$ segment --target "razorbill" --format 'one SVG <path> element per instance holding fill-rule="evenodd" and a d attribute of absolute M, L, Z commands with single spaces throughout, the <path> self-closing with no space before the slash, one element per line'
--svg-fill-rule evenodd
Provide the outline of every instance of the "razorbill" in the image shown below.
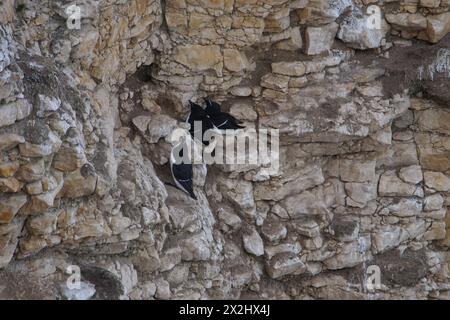
<path fill-rule="evenodd" d="M 184 155 L 183 151 L 185 147 L 188 147 L 185 142 L 177 144 L 171 151 L 170 160 L 170 167 L 173 179 L 175 183 L 178 188 L 186 193 L 195 200 L 197 200 L 196 196 L 193 189 L 193 168 L 192 161 L 188 161 L 186 162 L 183 156 Z"/>
<path fill-rule="evenodd" d="M 201 106 L 191 101 L 189 101 L 191 108 L 191 110 L 186 120 L 186 123 L 190 124 L 190 129 L 189 131 L 192 137 L 195 138 L 197 134 L 201 139 L 203 144 L 208 145 L 210 142 L 203 140 L 204 134 L 207 130 L 214 129 L 214 126 L 210 118 L 205 111 Z M 200 128 L 196 128 L 195 124 L 197 121 L 197 127 L 199 121 L 201 125 Z"/>
<path fill-rule="evenodd" d="M 214 126 L 214 129 L 221 131 L 224 130 L 232 130 L 243 129 L 246 127 L 238 125 L 242 122 L 237 119 L 233 116 L 226 112 L 222 112 L 219 104 L 209 99 L 205 99 L 206 105 L 205 112 L 211 121 Z"/>

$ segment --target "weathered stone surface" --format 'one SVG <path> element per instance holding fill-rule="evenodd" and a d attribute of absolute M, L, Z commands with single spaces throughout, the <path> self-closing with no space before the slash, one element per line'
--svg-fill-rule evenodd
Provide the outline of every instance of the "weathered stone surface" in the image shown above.
<path fill-rule="evenodd" d="M 291 27 L 290 33 L 290 37 L 287 39 L 280 41 L 275 44 L 276 49 L 295 51 L 301 49 L 303 46 L 303 39 L 300 28 L 297 27 L 293 28 Z"/>
<path fill-rule="evenodd" d="M 289 274 L 298 273 L 302 273 L 306 271 L 306 267 L 303 263 L 298 256 L 293 256 L 287 253 L 283 253 L 277 255 L 270 260 L 266 265 L 266 269 L 268 273 L 271 278 L 276 279 Z"/>
<path fill-rule="evenodd" d="M 242 97 L 247 97 L 251 95 L 252 93 L 252 89 L 249 87 L 233 87 L 231 90 L 231 94 L 235 96 Z"/>
<path fill-rule="evenodd" d="M 32 160 L 32 161 L 28 163 L 21 166 L 20 167 L 18 171 L 16 176 L 19 180 L 27 182 L 32 182 L 38 180 L 42 178 L 45 172 L 45 163 L 44 159 L 40 159 Z"/>
<path fill-rule="evenodd" d="M 31 106 L 27 100 L 18 100 L 18 101 L 4 105 L 0 105 L 0 127 L 12 125 L 17 121 L 22 120 L 30 114 L 32 110 Z"/>
<path fill-rule="evenodd" d="M 365 15 L 358 7 L 354 7 L 349 15 L 347 15 L 339 25 L 339 30 L 337 34 L 337 37 L 346 43 L 350 47 L 358 49 L 370 49 L 380 47 L 383 40 L 389 28 L 389 27 L 385 20 L 381 17 L 380 21 L 375 21 L 380 25 L 371 26 L 370 16 Z"/>
<path fill-rule="evenodd" d="M 18 212 L 25 204 L 27 200 L 26 195 L 22 194 L 15 195 L 2 195 L 0 203 L 0 224 L 10 223 Z"/>
<path fill-rule="evenodd" d="M 390 214 L 401 217 L 405 217 L 416 216 L 420 214 L 422 210 L 422 206 L 423 204 L 421 200 L 419 200 L 412 198 L 401 198 L 403 199 L 398 199 L 394 200 L 392 204 L 391 204 L 386 208 L 388 209 Z"/>
<path fill-rule="evenodd" d="M 363 183 L 345 183 L 345 190 L 348 196 L 347 205 L 353 207 L 364 207 L 370 201 L 376 199 L 377 195 L 377 184 L 370 182 Z"/>
<path fill-rule="evenodd" d="M 331 224 L 331 228 L 333 229 L 334 235 L 338 240 L 346 242 L 356 240 L 359 234 L 359 230 L 360 230 L 358 222 L 355 220 L 347 217 L 347 218 L 336 217 Z"/>
<path fill-rule="evenodd" d="M 235 72 L 239 72 L 249 67 L 249 63 L 245 55 L 245 54 L 242 53 L 235 49 L 225 49 L 223 54 L 224 60 L 224 67 L 230 71 Z"/>
<path fill-rule="evenodd" d="M 307 27 L 305 34 L 305 53 L 309 55 L 314 55 L 323 53 L 329 51 L 334 41 L 335 36 L 338 30 L 339 25 L 334 22 L 322 27 Z"/>
<path fill-rule="evenodd" d="M 404 181 L 408 183 L 415 184 L 419 183 L 423 180 L 423 176 L 421 167 L 417 165 L 406 167 L 405 167 L 399 170 L 399 177 Z"/>
<path fill-rule="evenodd" d="M 428 16 L 427 19 L 427 23 L 426 36 L 429 41 L 435 43 L 441 40 L 444 36 L 450 32 L 450 12 L 446 12 L 441 14 Z"/>
<path fill-rule="evenodd" d="M 287 76 L 273 74 L 269 73 L 261 78 L 261 84 L 260 82 L 261 87 L 267 88 L 284 92 L 287 92 L 288 88 L 289 81 L 289 77 Z"/>
<path fill-rule="evenodd" d="M 10 162 L 0 163 L 0 177 L 11 177 L 16 173 L 20 166 L 18 161 L 13 161 L 15 162 Z"/>
<path fill-rule="evenodd" d="M 176 120 L 173 119 L 165 115 L 157 115 L 152 117 L 148 125 L 148 131 L 149 141 L 152 143 L 157 143 L 160 139 L 169 135 L 176 126 Z"/>
<path fill-rule="evenodd" d="M 404 286 L 413 286 L 419 282 L 426 274 L 428 269 L 424 252 L 424 250 L 412 250 L 408 249 L 402 252 L 399 250 L 392 250 L 379 255 L 375 256 L 373 261 L 369 262 L 379 266 L 381 273 L 385 275 L 384 278 L 387 283 Z"/>
<path fill-rule="evenodd" d="M 375 177 L 375 161 L 370 161 L 372 160 L 367 161 L 349 160 L 341 160 L 339 163 L 340 176 L 343 181 L 354 182 L 362 182 L 373 181 Z"/>
<path fill-rule="evenodd" d="M 450 136 L 450 124 L 449 126 L 450 118 L 450 114 L 447 110 L 437 109 L 427 109 L 425 110 L 416 112 L 417 118 L 417 123 L 421 131 L 429 131 L 442 133 Z"/>
<path fill-rule="evenodd" d="M 254 109 L 253 106 L 246 104 L 234 104 L 230 109 L 230 114 L 239 119 L 251 121 L 253 121 L 257 120 L 258 116 L 258 115 Z"/>
<path fill-rule="evenodd" d="M 426 211 L 430 211 L 437 210 L 441 209 L 444 203 L 444 201 L 443 197 L 439 194 L 433 194 L 435 195 L 431 195 L 425 198 L 424 205 L 424 210 Z"/>
<path fill-rule="evenodd" d="M 441 0 L 420 0 L 420 6 L 424 7 L 433 8 L 437 8 L 441 2 Z"/>
<path fill-rule="evenodd" d="M 396 27 L 411 31 L 418 31 L 423 30 L 427 28 L 427 19 L 423 16 L 419 14 L 401 13 L 396 14 L 386 14 L 386 20 L 392 24 Z"/>
<path fill-rule="evenodd" d="M 386 251 L 395 247 L 402 241 L 404 236 L 403 231 L 400 227 L 396 226 L 384 226 L 373 235 L 372 242 L 373 248 L 375 253 L 378 253 Z"/>
<path fill-rule="evenodd" d="M 304 75 L 306 71 L 305 65 L 300 61 L 296 61 L 292 62 L 280 62 L 272 63 L 271 68 L 272 66 L 272 72 L 278 74 L 289 76 L 294 76 L 296 77 Z"/>
<path fill-rule="evenodd" d="M 63 144 L 55 155 L 53 164 L 54 168 L 64 172 L 70 172 L 74 171 L 79 168 L 87 162 L 86 156 L 81 146 L 80 145 L 76 146 L 70 146 Z"/>
<path fill-rule="evenodd" d="M 8 0 L 3 3 L 2 11 L 0 15 L 0 22 L 5 23 L 12 21 L 15 15 L 14 12 L 15 12 L 14 3 L 13 1 Z"/>
<path fill-rule="evenodd" d="M 228 198 L 234 204 L 243 209 L 249 209 L 253 208 L 255 204 L 254 200 L 253 185 L 251 182 L 245 181 L 239 181 L 229 179 L 222 181 L 222 187 L 224 191 L 224 196 Z"/>
<path fill-rule="evenodd" d="M 24 143 L 25 141 L 24 137 L 16 134 L 1 134 L 0 137 L 0 149 L 1 151 L 8 150 L 12 148 L 13 148 L 19 144 Z"/>
<path fill-rule="evenodd" d="M 289 83 L 289 87 L 292 88 L 300 88 L 305 87 L 308 81 L 307 77 L 303 76 L 304 77 L 291 77 Z"/>
<path fill-rule="evenodd" d="M 342 247 L 336 255 L 324 261 L 325 267 L 333 270 L 345 268 L 354 266 L 370 258 L 370 252 L 368 252 L 368 247 L 369 249 L 371 244 L 370 237 L 366 237 L 358 239 L 358 241 L 354 241 L 343 245 Z"/>
<path fill-rule="evenodd" d="M 230 212 L 222 208 L 221 209 L 218 213 L 218 218 L 222 221 L 233 230 L 238 230 L 241 226 L 242 222 L 241 218 L 237 215 Z"/>
<path fill-rule="evenodd" d="M 31 217 L 26 224 L 27 228 L 32 234 L 37 235 L 41 235 L 50 234 L 56 229 L 58 216 L 59 211 L 51 211 L 45 213 L 41 215 Z"/>
<path fill-rule="evenodd" d="M 102 220 L 91 219 L 77 225 L 75 231 L 75 240 L 85 239 L 90 237 L 97 238 L 106 237 L 111 236 L 111 231 L 104 221 Z"/>
<path fill-rule="evenodd" d="M 325 180 L 322 170 L 319 166 L 312 165 L 310 166 L 306 166 L 288 177 L 281 186 L 274 184 L 266 183 L 256 184 L 254 192 L 254 196 L 256 200 L 280 200 L 286 197 L 286 196 L 299 193 L 305 190 L 316 186 L 322 184 Z"/>
<path fill-rule="evenodd" d="M 265 258 L 270 259 L 278 254 L 287 253 L 293 256 L 295 256 L 301 253 L 302 249 L 302 248 L 299 242 L 296 242 L 292 243 L 283 243 L 275 245 L 265 246 Z"/>
<path fill-rule="evenodd" d="M 60 192 L 60 196 L 70 198 L 77 198 L 93 194 L 95 190 L 97 182 L 97 176 L 93 170 L 92 166 L 87 164 L 81 168 L 67 175 L 64 180 L 64 184 Z"/>
<path fill-rule="evenodd" d="M 409 0 L 400 2 L 296 0 L 250 1 L 187 1 L 183 0 L 79 1 L 82 10 L 81 29 L 58 28 L 68 16 L 64 2 L 47 2 L 2 0 L 0 10 L 0 212 L 0 299 L 48 299 L 77 297 L 77 293 L 62 290 L 68 264 L 81 266 L 82 282 L 93 285 L 96 299 L 410 299 L 447 299 L 448 286 L 449 208 L 450 138 L 448 103 L 448 0 Z M 222 111 L 232 113 L 247 129 L 238 131 L 234 139 L 239 139 L 252 129 L 279 129 L 279 141 L 268 141 L 280 158 L 278 171 L 269 169 L 268 157 L 261 155 L 260 164 L 194 165 L 193 183 L 197 201 L 174 187 L 168 160 L 172 146 L 170 136 L 178 126 L 185 131 L 190 99 L 204 106 L 204 97 L 220 102 Z M 369 290 L 361 286 L 372 265 L 381 267 L 382 289 Z M 382 9 L 381 28 L 372 30 L 367 24 L 372 3 Z M 79 297 L 89 299 L 93 291 L 85 287 Z"/>
<path fill-rule="evenodd" d="M 243 237 L 243 244 L 246 251 L 251 254 L 256 256 L 260 256 L 264 254 L 264 246 L 262 238 L 256 230 L 250 230 L 249 234 L 244 234 Z"/>
<path fill-rule="evenodd" d="M 23 183 L 12 177 L 10 178 L 0 178 L 0 192 L 9 193 L 16 193 L 20 191 L 23 186 Z"/>
<path fill-rule="evenodd" d="M 440 172 L 437 172 L 428 171 L 424 172 L 424 177 L 425 185 L 428 187 L 433 189 L 437 191 L 446 191 L 450 190 L 450 178 L 448 177 L 444 174 Z"/>
<path fill-rule="evenodd" d="M 46 116 L 49 112 L 52 112 L 58 110 L 61 105 L 61 102 L 59 98 L 52 97 L 46 96 L 40 94 L 38 95 L 39 101 L 39 103 L 36 114 L 40 117 Z"/>
<path fill-rule="evenodd" d="M 2 228 L 0 234 L 0 268 L 6 267 L 10 262 L 13 257 L 16 250 L 19 239 L 18 239 L 23 227 L 23 220 L 16 220 L 5 226 L 6 228 L 0 224 L 0 228 Z M 2 281 L 2 283 L 6 283 L 6 281 Z"/>
<path fill-rule="evenodd" d="M 424 236 L 424 240 L 431 240 L 429 241 L 440 240 L 445 239 L 446 235 L 446 226 L 445 222 L 432 222 L 430 229 L 425 232 Z"/>
<path fill-rule="evenodd" d="M 305 191 L 300 194 L 296 196 L 291 196 L 286 198 L 283 202 L 284 206 L 290 217 L 294 219 L 304 216 L 326 214 L 328 210 L 323 197 L 323 193 L 320 189 L 312 191 Z"/>
<path fill-rule="evenodd" d="M 413 196 L 416 191 L 416 186 L 404 182 L 399 178 L 398 178 L 394 171 L 388 171 L 380 177 L 379 188 L 379 194 L 382 196 Z"/>
<path fill-rule="evenodd" d="M 269 241 L 272 242 L 276 243 L 285 238 L 287 234 L 287 230 L 285 226 L 281 223 L 279 221 L 275 221 L 271 222 L 266 221 L 262 227 L 261 228 L 261 232 L 264 238 Z"/>
<path fill-rule="evenodd" d="M 132 122 L 140 132 L 144 134 L 147 132 L 148 126 L 152 118 L 149 116 L 144 115 L 133 118 Z"/>
<path fill-rule="evenodd" d="M 62 187 L 62 181 L 55 189 L 48 192 L 37 195 L 32 196 L 30 201 L 28 204 L 27 211 L 33 214 L 35 214 L 43 212 L 50 208 L 51 208 L 55 206 L 55 199 Z"/>
<path fill-rule="evenodd" d="M 54 153 L 58 150 L 61 145 L 61 141 L 57 135 L 50 131 L 47 136 L 45 141 L 40 144 L 36 144 L 27 142 L 19 145 L 20 152 L 22 156 L 29 157 L 39 157 L 48 156 Z"/>
<path fill-rule="evenodd" d="M 158 279 L 160 280 L 156 282 L 156 291 L 155 296 L 158 300 L 159 299 L 165 300 L 170 299 L 171 295 L 170 288 L 170 284 L 166 281 L 162 279 Z"/>
<path fill-rule="evenodd" d="M 288 7 L 285 7 L 273 13 L 272 13 L 266 18 L 265 23 L 265 27 L 264 31 L 267 32 L 271 32 L 275 33 L 277 32 L 281 32 L 289 27 L 290 23 L 290 19 L 289 14 L 290 11 Z"/>
<path fill-rule="evenodd" d="M 349 5 L 349 2 L 345 1 L 341 1 L 334 3 L 319 1 L 313 1 L 310 5 L 306 6 L 299 3 L 299 8 L 306 7 L 299 11 L 299 15 L 303 22 L 314 25 L 319 24 L 325 24 L 335 20 L 340 16 Z"/>
<path fill-rule="evenodd" d="M 420 162 L 424 170 L 425 169 L 439 171 L 445 171 L 450 169 L 450 138 L 441 135 L 433 134 L 420 133 L 416 135 L 416 139 L 418 146 Z"/>
<path fill-rule="evenodd" d="M 198 261 L 207 260 L 210 258 L 211 254 L 208 244 L 204 234 L 200 233 L 192 236 L 182 241 L 181 240 L 182 256 L 182 260 L 187 261 Z"/>
<path fill-rule="evenodd" d="M 406 143 L 393 141 L 392 145 L 387 149 L 382 157 L 377 161 L 377 165 L 384 165 L 387 167 L 401 167 L 420 164 L 419 163 L 417 152 L 417 148 L 414 143 Z"/>
<path fill-rule="evenodd" d="M 309 219 L 311 220 L 301 220 L 297 222 L 294 223 L 293 226 L 296 232 L 301 235 L 306 237 L 313 238 L 320 236 L 320 228 L 316 221 Z"/>
<path fill-rule="evenodd" d="M 213 46 L 190 45 L 185 46 L 181 46 L 177 48 L 177 52 L 174 58 L 176 61 L 189 68 L 195 71 L 203 71 L 207 70 L 212 69 L 219 73 L 222 71 L 223 65 L 223 59 L 221 51 L 219 46 L 211 45 Z"/>

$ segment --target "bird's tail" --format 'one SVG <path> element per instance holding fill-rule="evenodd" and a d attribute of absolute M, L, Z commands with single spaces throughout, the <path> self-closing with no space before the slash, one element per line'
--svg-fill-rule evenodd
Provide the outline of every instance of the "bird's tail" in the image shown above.
<path fill-rule="evenodd" d="M 199 200 L 198 199 L 192 190 L 191 192 L 189 192 L 190 197 L 195 200 Z"/>
<path fill-rule="evenodd" d="M 186 192 L 177 186 L 169 182 L 167 182 L 165 183 L 164 184 L 175 188 L 181 191 Z M 198 199 L 194 193 L 193 191 L 190 191 L 188 192 L 190 197 L 195 200 L 199 200 Z"/>

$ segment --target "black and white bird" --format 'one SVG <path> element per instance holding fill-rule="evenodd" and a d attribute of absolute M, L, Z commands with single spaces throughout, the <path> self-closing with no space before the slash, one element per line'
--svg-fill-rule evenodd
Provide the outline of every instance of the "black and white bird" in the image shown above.
<path fill-rule="evenodd" d="M 207 116 L 211 121 L 215 129 L 219 131 L 226 130 L 231 130 L 244 129 L 245 127 L 240 125 L 242 122 L 233 116 L 226 112 L 222 112 L 219 104 L 209 99 L 205 99 L 206 105 L 205 112 Z"/>
<path fill-rule="evenodd" d="M 189 196 L 195 200 L 197 200 L 196 196 L 193 189 L 193 163 L 189 162 L 182 161 L 184 153 L 183 151 L 186 146 L 186 142 L 181 142 L 174 147 L 171 152 L 170 159 L 170 167 L 173 179 L 175 183 L 177 188 L 188 194 Z"/>
<path fill-rule="evenodd" d="M 221 107 L 218 103 L 207 98 L 204 99 L 204 100 L 206 104 L 205 111 L 209 114 L 213 114 L 220 113 L 221 111 Z"/>
<path fill-rule="evenodd" d="M 189 131 L 192 137 L 195 138 L 198 136 L 202 139 L 203 144 L 208 145 L 209 141 L 203 141 L 204 134 L 207 130 L 214 129 L 214 126 L 210 118 L 207 114 L 205 110 L 199 105 L 189 100 L 190 104 L 191 110 L 186 120 L 186 123 L 190 124 L 190 129 Z M 197 127 L 196 123 L 197 121 Z"/>

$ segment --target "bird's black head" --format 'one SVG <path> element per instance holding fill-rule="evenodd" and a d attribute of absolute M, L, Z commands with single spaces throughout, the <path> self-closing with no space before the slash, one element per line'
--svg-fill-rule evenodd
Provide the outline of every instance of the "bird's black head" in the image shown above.
<path fill-rule="evenodd" d="M 189 101 L 191 109 L 191 112 L 194 114 L 203 114 L 205 112 L 203 108 L 199 105 L 191 101 Z"/>
<path fill-rule="evenodd" d="M 195 200 L 199 200 L 198 199 L 194 192 L 192 191 L 190 192 L 189 193 L 190 197 Z"/>
<path fill-rule="evenodd" d="M 221 112 L 221 107 L 218 103 L 213 101 L 208 98 L 205 98 L 206 107 L 205 110 L 208 114 L 216 114 Z"/>

